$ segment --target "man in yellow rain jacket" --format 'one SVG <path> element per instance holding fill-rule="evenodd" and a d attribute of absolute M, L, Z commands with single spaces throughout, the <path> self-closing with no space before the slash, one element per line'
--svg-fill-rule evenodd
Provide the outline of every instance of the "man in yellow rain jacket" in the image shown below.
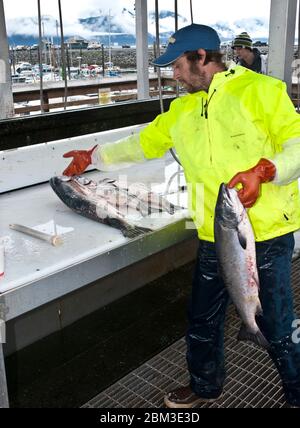
<path fill-rule="evenodd" d="M 269 353 L 278 370 L 281 377 L 286 400 L 291 406 L 300 406 L 300 344 L 294 343 L 292 339 L 294 317 L 290 280 L 291 262 L 294 245 L 293 232 L 300 228 L 300 203 L 297 179 L 300 175 L 300 120 L 286 92 L 285 84 L 279 80 L 268 77 L 239 66 L 227 70 L 219 51 L 220 41 L 216 31 L 208 26 L 193 24 L 179 30 L 170 39 L 166 52 L 153 62 L 160 67 L 172 65 L 175 79 L 186 88 L 188 94 L 172 102 L 169 111 L 159 116 L 139 134 L 86 151 L 72 151 L 64 156 L 74 158 L 63 174 L 68 175 L 80 174 L 92 163 L 101 170 L 105 170 L 112 164 L 126 165 L 130 162 L 138 162 L 163 156 L 170 148 L 175 148 L 182 164 L 189 187 L 192 204 L 192 216 L 197 228 L 200 242 L 189 310 L 189 328 L 187 334 L 187 358 L 190 375 L 190 384 L 167 393 L 165 403 L 169 408 L 192 407 L 199 403 L 218 399 L 222 393 L 225 376 L 223 344 L 223 331 L 228 295 L 223 283 L 218 274 L 213 232 L 214 212 L 219 187 L 221 182 L 229 182 L 230 188 L 240 184 L 239 197 L 248 212 L 254 230 L 260 283 L 260 298 L 264 313 L 257 322 L 270 344 Z M 204 186 L 204 192 L 196 192 L 198 183 Z"/>

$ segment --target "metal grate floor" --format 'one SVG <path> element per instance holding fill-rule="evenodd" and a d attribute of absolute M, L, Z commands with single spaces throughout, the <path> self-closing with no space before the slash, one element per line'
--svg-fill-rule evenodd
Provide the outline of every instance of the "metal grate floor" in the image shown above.
<path fill-rule="evenodd" d="M 246 344 L 235 341 L 240 327 L 240 321 L 233 307 L 230 306 L 226 322 L 225 341 L 225 349 L 227 376 L 223 397 L 215 403 L 204 403 L 197 407 L 230 408 L 280 408 L 286 406 L 281 390 L 281 382 L 276 370 L 267 353 L 251 344 Z M 185 340 L 184 337 L 107 389 L 83 406 L 85 408 L 163 408 L 163 398 L 166 392 L 189 382 L 189 376 L 186 368 L 185 353 Z M 293 262 L 292 280 L 295 296 L 295 310 L 300 316 L 300 257 Z"/>

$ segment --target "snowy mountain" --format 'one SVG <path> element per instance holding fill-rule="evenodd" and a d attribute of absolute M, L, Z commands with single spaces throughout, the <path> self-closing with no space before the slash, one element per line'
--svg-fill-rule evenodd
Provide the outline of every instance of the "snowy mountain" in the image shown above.
<path fill-rule="evenodd" d="M 124 8 L 119 12 L 110 16 L 99 13 L 95 16 L 90 16 L 86 18 L 81 18 L 75 22 L 65 22 L 64 27 L 65 39 L 75 35 L 79 35 L 88 40 L 95 40 L 106 45 L 109 43 L 109 35 L 112 44 L 125 45 L 123 44 L 135 45 L 135 13 L 128 9 Z M 237 34 L 243 31 L 248 31 L 254 40 L 266 40 L 268 36 L 268 24 L 266 20 L 255 18 L 250 18 L 232 22 L 226 22 L 218 21 L 214 23 L 207 23 L 217 30 L 222 41 L 230 40 Z M 12 19 L 7 21 L 7 29 L 10 45 L 31 45 L 37 43 L 38 39 L 38 22 L 36 17 L 30 18 L 22 18 Z M 175 18 L 174 12 L 166 10 L 162 10 L 159 15 L 160 19 L 160 37 L 161 43 L 166 43 L 169 37 L 173 34 L 175 26 L 174 18 Z M 43 16 L 43 33 L 45 38 L 52 38 L 55 44 L 59 44 L 59 32 L 58 21 L 54 17 L 48 16 Z M 150 10 L 148 23 L 149 27 L 149 44 L 153 43 L 155 39 L 155 13 Z M 189 24 L 189 21 L 184 17 L 179 15 L 178 20 L 178 24 L 179 28 Z"/>
<path fill-rule="evenodd" d="M 268 37 L 268 24 L 267 20 L 263 19 L 255 18 L 248 18 L 246 19 L 242 19 L 231 23 L 219 21 L 212 25 L 216 30 L 223 41 L 227 40 L 231 40 L 237 35 L 244 31 L 248 32 L 254 40 L 266 40 Z"/>
<path fill-rule="evenodd" d="M 159 12 L 160 30 L 160 37 L 162 42 L 166 42 L 169 38 L 175 31 L 175 13 L 167 10 L 163 10 Z M 149 17 L 148 26 L 150 34 L 152 34 L 155 38 L 156 31 L 155 16 L 155 12 L 150 12 Z M 185 26 L 190 24 L 185 17 L 178 15 L 178 29 Z"/>

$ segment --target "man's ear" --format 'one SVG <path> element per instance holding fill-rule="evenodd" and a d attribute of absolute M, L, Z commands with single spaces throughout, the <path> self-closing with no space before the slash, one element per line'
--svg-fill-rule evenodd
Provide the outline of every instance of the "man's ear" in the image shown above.
<path fill-rule="evenodd" d="M 205 63 L 206 57 L 206 51 L 203 49 L 198 49 L 197 52 L 198 53 L 200 57 L 199 61 L 200 65 L 203 65 Z"/>

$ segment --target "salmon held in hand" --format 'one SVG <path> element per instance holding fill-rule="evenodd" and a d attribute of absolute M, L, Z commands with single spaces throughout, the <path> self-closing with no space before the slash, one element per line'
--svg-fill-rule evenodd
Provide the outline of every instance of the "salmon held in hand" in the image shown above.
<path fill-rule="evenodd" d="M 215 220 L 214 227 L 216 251 L 220 272 L 225 285 L 232 300 L 243 322 L 243 325 L 238 337 L 239 340 L 249 340 L 259 345 L 264 348 L 269 348 L 269 344 L 257 325 L 256 316 L 262 314 L 261 304 L 259 298 L 259 282 L 256 261 L 255 241 L 253 231 L 246 211 L 239 199 L 236 189 L 229 189 L 225 184 L 221 184 L 215 210 Z"/>

